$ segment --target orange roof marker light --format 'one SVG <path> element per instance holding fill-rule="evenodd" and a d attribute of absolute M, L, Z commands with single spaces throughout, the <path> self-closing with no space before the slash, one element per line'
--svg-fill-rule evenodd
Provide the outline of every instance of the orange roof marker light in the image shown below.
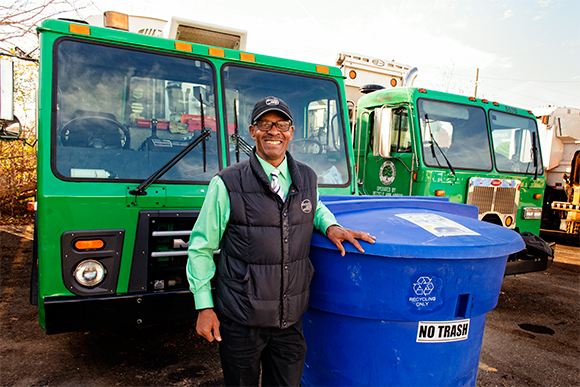
<path fill-rule="evenodd" d="M 70 24 L 69 27 L 69 32 L 73 33 L 86 35 L 90 35 L 90 28 L 88 25 Z"/>
<path fill-rule="evenodd" d="M 329 74 L 329 67 L 320 65 L 316 65 L 316 71 L 320 73 Z"/>
<path fill-rule="evenodd" d="M 221 57 L 225 57 L 225 53 L 224 49 L 220 48 L 213 47 L 209 47 L 209 55 Z"/>
<path fill-rule="evenodd" d="M 241 52 L 240 53 L 240 60 L 250 62 L 255 62 L 255 55 L 247 53 Z"/>
<path fill-rule="evenodd" d="M 192 52 L 192 46 L 190 43 L 180 42 L 181 41 L 176 41 L 175 44 L 175 49 L 181 51 Z"/>

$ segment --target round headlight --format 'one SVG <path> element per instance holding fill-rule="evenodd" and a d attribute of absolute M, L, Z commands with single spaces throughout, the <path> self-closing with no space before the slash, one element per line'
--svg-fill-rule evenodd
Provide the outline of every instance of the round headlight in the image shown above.
<path fill-rule="evenodd" d="M 106 274 L 106 270 L 103 265 L 99 262 L 94 260 L 85 260 L 78 264 L 73 273 L 74 277 L 79 284 L 86 287 L 93 287 L 97 285 L 102 282 Z"/>

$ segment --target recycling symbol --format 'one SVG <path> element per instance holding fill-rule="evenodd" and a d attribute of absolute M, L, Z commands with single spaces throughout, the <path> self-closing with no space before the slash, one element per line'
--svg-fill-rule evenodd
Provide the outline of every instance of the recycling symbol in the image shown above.
<path fill-rule="evenodd" d="M 434 289 L 434 286 L 430 277 L 423 276 L 418 278 L 417 282 L 413 284 L 413 288 L 416 295 L 423 296 L 429 295 Z"/>

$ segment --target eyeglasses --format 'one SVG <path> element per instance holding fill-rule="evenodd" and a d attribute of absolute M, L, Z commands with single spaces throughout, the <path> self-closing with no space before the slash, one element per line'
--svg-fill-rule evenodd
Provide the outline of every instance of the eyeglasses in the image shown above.
<path fill-rule="evenodd" d="M 283 121 L 273 122 L 265 120 L 261 120 L 263 121 L 257 121 L 257 122 L 253 124 L 261 131 L 267 131 L 271 130 L 274 125 L 281 132 L 285 132 L 289 130 L 291 126 L 291 121 Z"/>

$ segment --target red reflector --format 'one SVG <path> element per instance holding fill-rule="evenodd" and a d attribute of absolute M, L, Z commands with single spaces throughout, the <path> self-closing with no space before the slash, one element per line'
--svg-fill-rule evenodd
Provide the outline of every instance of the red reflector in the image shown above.
<path fill-rule="evenodd" d="M 437 190 L 433 193 L 435 193 L 435 196 L 445 196 L 445 191 L 443 190 Z"/>
<path fill-rule="evenodd" d="M 495 187 L 500 186 L 502 183 L 502 181 L 498 179 L 495 179 L 491 181 L 491 185 Z"/>
<path fill-rule="evenodd" d="M 537 200 L 537 199 L 541 199 L 542 197 L 542 195 L 538 193 L 537 193 L 533 195 L 533 198 Z"/>

